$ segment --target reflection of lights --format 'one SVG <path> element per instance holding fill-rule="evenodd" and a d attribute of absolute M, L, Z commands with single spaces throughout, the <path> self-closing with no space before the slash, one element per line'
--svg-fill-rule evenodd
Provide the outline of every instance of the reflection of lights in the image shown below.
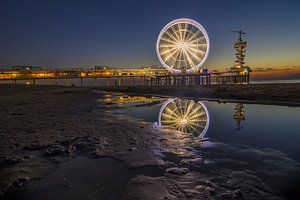
<path fill-rule="evenodd" d="M 163 101 L 162 98 L 158 97 L 154 97 L 150 96 L 149 97 L 141 96 L 130 96 L 122 94 L 113 94 L 115 95 L 109 94 L 105 94 L 103 97 L 102 101 L 108 104 L 127 105 L 134 105 L 145 104 L 149 104 Z"/>
<path fill-rule="evenodd" d="M 236 110 L 233 116 L 233 117 L 237 124 L 237 129 L 239 130 L 244 127 L 241 127 L 241 122 L 245 120 L 245 113 L 243 109 L 244 109 L 244 105 L 240 103 L 239 103 L 237 104 L 236 105 L 234 109 Z"/>
<path fill-rule="evenodd" d="M 187 18 L 175 19 L 177 20 L 172 21 L 165 26 L 160 33 L 157 40 L 157 48 L 156 46 L 157 55 L 162 65 L 167 69 L 172 72 L 179 73 L 184 69 L 188 72 L 194 72 L 200 67 L 201 67 L 207 58 L 209 50 L 209 39 L 207 34 L 204 28 L 197 22 L 193 20 Z"/>
<path fill-rule="evenodd" d="M 167 128 L 177 130 L 184 133 L 189 133 L 198 134 L 202 137 L 204 136 L 208 128 L 209 124 L 209 116 L 208 111 L 205 105 L 201 102 L 197 102 L 187 99 L 183 99 L 176 98 L 172 99 L 168 99 L 162 106 L 160 110 L 159 117 L 159 125 Z"/>
<path fill-rule="evenodd" d="M 30 85 L 30 82 L 26 82 L 27 85 Z"/>

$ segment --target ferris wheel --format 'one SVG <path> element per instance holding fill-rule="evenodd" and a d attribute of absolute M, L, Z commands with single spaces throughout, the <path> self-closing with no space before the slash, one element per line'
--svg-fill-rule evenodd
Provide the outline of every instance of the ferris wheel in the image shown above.
<path fill-rule="evenodd" d="M 165 127 L 171 129 L 177 130 L 184 133 L 191 133 L 203 138 L 206 133 L 209 126 L 209 114 L 207 109 L 204 103 L 200 102 L 195 102 L 194 100 L 175 98 L 170 98 L 163 104 L 160 110 L 159 114 L 159 118 L 158 122 L 159 126 Z"/>
<path fill-rule="evenodd" d="M 208 56 L 209 50 L 209 39 L 207 34 L 205 30 L 199 23 L 194 20 L 186 18 L 181 18 L 172 21 L 165 26 L 161 31 L 158 37 L 157 41 L 156 50 L 158 58 L 162 65 L 167 69 L 173 73 L 189 73 L 194 72 L 203 65 L 206 60 Z"/>

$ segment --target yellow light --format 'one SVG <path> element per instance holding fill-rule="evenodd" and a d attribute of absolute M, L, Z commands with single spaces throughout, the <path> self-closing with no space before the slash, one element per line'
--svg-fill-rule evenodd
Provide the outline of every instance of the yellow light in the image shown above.
<path fill-rule="evenodd" d="M 205 129 L 205 125 L 207 121 L 207 114 L 205 108 L 199 103 L 194 102 L 196 101 L 185 99 L 175 99 L 168 102 L 167 102 L 161 111 L 160 117 L 161 121 L 161 125 L 165 126 L 169 128 L 177 130 L 181 132 L 188 133 L 198 133 L 204 130 Z"/>

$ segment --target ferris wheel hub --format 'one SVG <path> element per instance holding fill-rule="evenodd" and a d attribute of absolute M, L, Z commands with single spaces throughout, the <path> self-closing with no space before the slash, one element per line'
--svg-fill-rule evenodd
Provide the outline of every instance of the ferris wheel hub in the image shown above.
<path fill-rule="evenodd" d="M 188 124 L 188 120 L 186 119 L 181 119 L 180 123 L 183 125 L 187 125 Z"/>

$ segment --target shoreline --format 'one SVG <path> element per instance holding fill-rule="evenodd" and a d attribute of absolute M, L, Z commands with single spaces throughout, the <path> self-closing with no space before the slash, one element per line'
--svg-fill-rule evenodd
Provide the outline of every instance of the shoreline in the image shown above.
<path fill-rule="evenodd" d="M 215 101 L 236 103 L 259 104 L 274 105 L 291 106 L 300 107 L 300 83 L 275 83 L 273 84 L 260 84 L 238 85 L 219 85 L 197 86 L 186 86 L 162 87 L 164 86 L 158 88 L 154 87 L 136 86 L 124 86 L 113 88 L 103 87 L 97 88 L 100 90 L 112 92 L 122 92 L 130 95 L 152 95 L 169 98 L 172 97 L 179 97 L 195 99 L 200 100 Z M 282 96 L 278 91 L 282 89 L 285 89 L 283 93 Z M 274 88 L 278 86 L 278 89 Z"/>
<path fill-rule="evenodd" d="M 65 89 L 72 88 L 80 88 L 84 90 L 97 90 L 111 92 L 118 92 L 125 93 L 129 95 L 148 95 L 169 98 L 179 97 L 200 100 L 239 103 L 255 104 L 274 105 L 291 106 L 300 107 L 300 83 L 263 83 L 261 84 L 240 84 L 242 85 L 235 84 L 213 85 L 191 86 L 162 86 L 158 87 L 154 86 L 121 86 L 109 87 L 103 86 L 99 87 L 91 86 L 74 86 L 52 85 L 36 85 L 14 84 L 0 84 L 0 88 L 4 87 L 8 88 L 2 94 L 7 95 L 5 94 L 19 93 L 20 89 L 31 88 L 30 90 L 38 90 L 48 88 L 56 89 L 57 88 Z"/>
<path fill-rule="evenodd" d="M 253 100 L 247 100 L 229 99 L 211 98 L 207 98 L 203 97 L 202 99 L 200 96 L 200 98 L 188 96 L 164 95 L 160 95 L 152 93 L 143 93 L 142 95 L 149 96 L 155 96 L 165 98 L 174 98 L 178 97 L 183 98 L 196 100 L 201 101 L 210 101 L 222 103 L 235 103 L 252 104 L 271 105 L 283 106 L 294 107 L 300 107 L 300 102 L 296 102 L 280 101 L 265 101 L 261 100 L 257 101 Z M 124 94 L 131 95 L 141 95 L 141 94 L 142 93 L 138 93 L 124 92 Z M 103 91 L 108 91 L 106 90 L 100 90 Z"/>

